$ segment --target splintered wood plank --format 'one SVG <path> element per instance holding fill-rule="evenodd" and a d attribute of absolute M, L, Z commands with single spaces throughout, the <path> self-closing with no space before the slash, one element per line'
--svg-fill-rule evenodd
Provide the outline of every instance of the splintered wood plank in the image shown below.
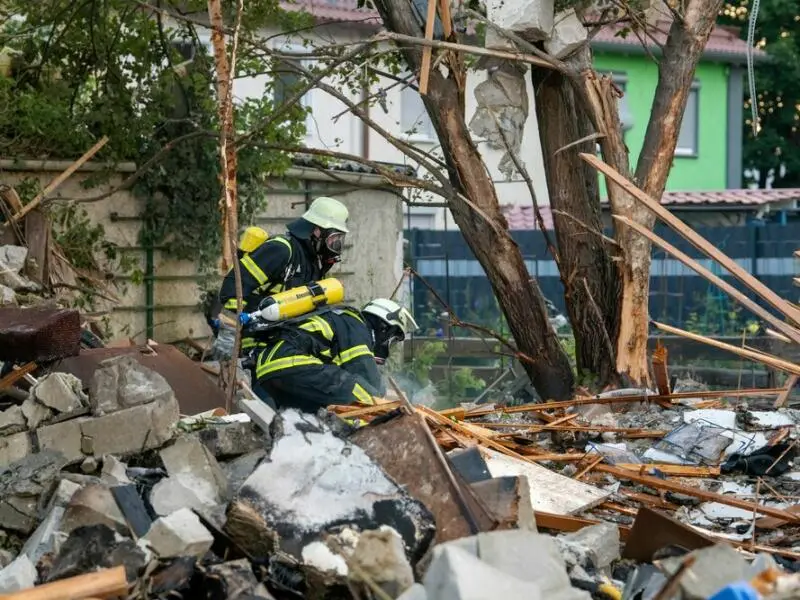
<path fill-rule="evenodd" d="M 421 96 L 427 94 L 428 85 L 432 56 L 432 47 L 427 46 L 423 48 L 422 62 L 420 71 L 418 91 Z M 437 7 L 437 0 L 428 0 L 427 21 L 426 19 L 425 36 L 425 40 L 432 40 L 433 38 Z"/>
<path fill-rule="evenodd" d="M 594 507 L 604 502 L 611 496 L 611 492 L 574 480 L 554 472 L 542 466 L 510 457 L 488 448 L 481 447 L 480 450 L 484 457 L 492 477 L 513 476 L 526 476 L 530 488 L 531 502 L 533 510 L 562 515 L 576 514 Z"/>
<path fill-rule="evenodd" d="M 800 377 L 796 374 L 791 375 L 787 381 L 786 388 L 781 393 L 775 401 L 774 408 L 780 408 L 784 406 L 788 401 L 794 388 L 797 384 Z"/>

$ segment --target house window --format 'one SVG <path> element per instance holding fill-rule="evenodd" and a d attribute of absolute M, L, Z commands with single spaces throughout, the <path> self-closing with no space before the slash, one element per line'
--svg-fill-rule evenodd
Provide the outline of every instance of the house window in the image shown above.
<path fill-rule="evenodd" d="M 433 126 L 420 95 L 416 90 L 407 86 L 402 89 L 400 101 L 401 105 L 401 121 L 400 123 L 403 133 L 408 134 L 411 140 L 432 141 L 436 138 Z"/>
<path fill-rule="evenodd" d="M 695 157 L 698 155 L 699 125 L 698 117 L 699 113 L 699 85 L 695 82 L 690 90 L 680 129 L 675 155 L 680 156 Z"/>
<path fill-rule="evenodd" d="M 276 108 L 286 103 L 306 82 L 306 78 L 292 68 L 292 65 L 306 69 L 310 67 L 309 62 L 299 59 L 291 60 L 281 60 L 276 62 L 273 68 L 273 83 L 272 96 L 273 104 Z M 311 92 L 309 91 L 304 94 L 300 100 L 301 105 L 306 108 L 311 106 Z M 306 129 L 308 135 L 313 125 L 310 111 L 306 118 Z M 292 48 L 282 50 L 290 53 Z"/>

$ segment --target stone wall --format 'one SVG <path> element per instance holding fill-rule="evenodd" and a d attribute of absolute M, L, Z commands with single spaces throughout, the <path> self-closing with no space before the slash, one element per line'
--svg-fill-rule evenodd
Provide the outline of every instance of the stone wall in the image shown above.
<path fill-rule="evenodd" d="M 342 279 L 346 290 L 346 300 L 360 303 L 376 296 L 389 296 L 402 274 L 402 199 L 391 190 L 381 187 L 383 179 L 375 175 L 338 172 L 333 175 L 311 169 L 294 168 L 282 179 L 276 179 L 268 184 L 272 191 L 266 211 L 255 218 L 256 223 L 272 234 L 284 232 L 286 223 L 303 213 L 306 203 L 323 194 L 338 198 L 349 207 L 351 233 L 348 237 L 342 263 L 331 274 Z M 146 284 L 136 284 L 120 273 L 116 293 L 120 302 L 101 306 L 108 312 L 112 336 L 117 337 L 134 337 L 138 343 L 146 339 L 148 309 L 153 311 L 153 339 L 167 343 L 187 337 L 203 338 L 211 334 L 198 307 L 199 291 L 197 267 L 191 262 L 174 260 L 156 248 L 153 253 L 154 276 L 152 309 L 146 306 Z M 107 240 L 137 260 L 140 270 L 145 273 L 146 252 L 139 239 L 143 202 L 129 191 L 121 190 L 100 201 L 82 203 L 92 221 L 104 226 Z M 57 161 L 16 163 L 11 161 L 0 161 L 0 182 L 13 185 L 29 177 L 36 177 L 45 185 L 68 166 L 68 162 Z M 118 176 L 106 186 L 85 190 L 81 183 L 99 167 L 89 163 L 59 188 L 56 197 L 63 200 L 84 199 L 109 191 L 135 169 L 133 165 L 122 165 Z M 299 187 L 290 190 L 289 180 L 299 181 Z"/>

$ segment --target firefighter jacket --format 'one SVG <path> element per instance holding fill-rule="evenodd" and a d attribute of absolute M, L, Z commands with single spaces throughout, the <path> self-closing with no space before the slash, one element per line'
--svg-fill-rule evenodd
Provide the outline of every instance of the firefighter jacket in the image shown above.
<path fill-rule="evenodd" d="M 258 351 L 255 366 L 255 375 L 259 385 L 263 386 L 279 407 L 291 406 L 312 412 L 321 407 L 331 404 L 373 403 L 372 396 L 384 396 L 386 389 L 374 359 L 372 331 L 358 311 L 352 308 L 337 308 L 324 312 L 311 315 L 307 319 L 281 327 L 264 349 Z"/>
<path fill-rule="evenodd" d="M 324 274 L 312 254 L 307 243 L 288 232 L 284 235 L 271 237 L 251 253 L 243 255 L 239 260 L 244 308 L 251 311 L 256 310 L 259 303 L 266 296 L 316 281 L 322 278 Z M 225 310 L 237 311 L 235 276 L 232 268 L 223 280 L 219 294 L 220 303 Z M 245 336 L 242 340 L 242 351 L 255 347 L 255 340 Z"/>

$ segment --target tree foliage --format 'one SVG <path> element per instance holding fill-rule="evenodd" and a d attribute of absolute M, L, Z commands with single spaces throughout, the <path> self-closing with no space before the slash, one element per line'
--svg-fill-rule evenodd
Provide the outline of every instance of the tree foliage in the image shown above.
<path fill-rule="evenodd" d="M 145 200 L 143 242 L 164 248 L 175 258 L 194 259 L 208 267 L 220 253 L 217 121 L 213 63 L 206 43 L 209 31 L 186 22 L 170 20 L 160 11 L 146 9 L 133 0 L 45 0 L 38 2 L 3 0 L 0 4 L 0 45 L 7 67 L 0 75 L 0 154 L 6 157 L 67 159 L 77 157 L 104 134 L 111 140 L 94 160 L 125 161 L 151 165 L 136 182 L 135 192 Z M 296 103 L 280 120 L 258 127 L 274 109 L 271 84 L 267 81 L 264 96 L 238 102 L 235 125 L 237 132 L 256 130 L 259 141 L 274 145 L 295 145 L 304 135 L 305 108 Z M 243 223 L 264 200 L 263 183 L 267 176 L 281 175 L 291 163 L 286 153 L 265 151 L 250 145 L 240 151 L 239 174 Z M 269 23 L 291 30 L 308 25 L 308 15 L 282 11 L 277 0 L 255 0 L 246 3 L 242 32 L 245 38 Z M 236 78 L 272 73 L 275 61 L 252 45 L 241 45 Z M 199 14 L 205 9 L 205 2 L 194 0 L 180 5 L 183 12 Z"/>
<path fill-rule="evenodd" d="M 800 11 L 796 0 L 761 0 L 754 36 L 757 46 L 768 52 L 769 60 L 755 63 L 755 79 L 760 129 L 758 135 L 753 135 L 749 94 L 746 94 L 744 131 L 745 139 L 743 152 L 744 168 L 758 172 L 755 178 L 761 188 L 766 186 L 768 176 L 773 175 L 772 187 L 800 187 L 800 67 Z M 721 23 L 741 27 L 741 38 L 746 39 L 752 0 L 734 0 L 725 3 L 720 19 Z"/>

